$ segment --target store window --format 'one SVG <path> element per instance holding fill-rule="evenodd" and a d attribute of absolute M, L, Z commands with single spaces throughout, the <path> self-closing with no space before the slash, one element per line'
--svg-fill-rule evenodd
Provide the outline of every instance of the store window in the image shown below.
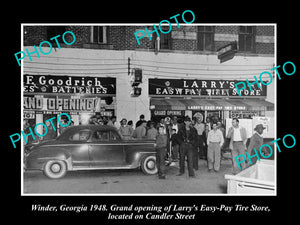
<path fill-rule="evenodd" d="M 91 31 L 91 41 L 92 43 L 101 44 L 106 44 L 107 42 L 107 27 L 105 26 L 92 26 Z"/>
<path fill-rule="evenodd" d="M 255 27 L 253 26 L 239 26 L 239 51 L 246 52 L 255 52 Z"/>
<path fill-rule="evenodd" d="M 198 46 L 198 50 L 203 51 L 213 51 L 214 49 L 214 26 L 198 26 L 197 39 Z"/>

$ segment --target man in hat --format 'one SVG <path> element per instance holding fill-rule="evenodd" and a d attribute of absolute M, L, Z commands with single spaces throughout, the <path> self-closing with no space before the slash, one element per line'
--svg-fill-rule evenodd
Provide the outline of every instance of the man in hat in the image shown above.
<path fill-rule="evenodd" d="M 254 148 L 255 150 L 256 148 L 256 152 L 259 152 L 260 147 L 263 145 L 263 139 L 262 135 L 263 131 L 265 128 L 262 124 L 257 124 L 253 131 L 255 131 L 250 139 L 250 141 L 249 145 L 247 149 L 247 151 L 250 156 L 255 154 Z M 248 158 L 246 160 L 246 167 L 247 167 L 256 163 L 257 159 L 258 158 L 254 157 L 250 159 L 252 163 L 251 165 Z M 265 151 L 266 150 L 262 149 L 262 152 L 265 153 Z"/>
<path fill-rule="evenodd" d="M 184 174 L 185 166 L 185 159 L 187 156 L 188 172 L 189 176 L 191 177 L 195 177 L 195 175 L 193 167 L 193 153 L 195 148 L 197 148 L 197 133 L 196 129 L 192 126 L 191 125 L 191 120 L 188 116 L 184 118 L 184 126 L 181 127 L 178 132 L 177 137 L 177 141 L 180 145 L 180 160 L 179 165 L 180 163 L 180 171 L 178 175 L 179 176 L 183 175 Z"/>

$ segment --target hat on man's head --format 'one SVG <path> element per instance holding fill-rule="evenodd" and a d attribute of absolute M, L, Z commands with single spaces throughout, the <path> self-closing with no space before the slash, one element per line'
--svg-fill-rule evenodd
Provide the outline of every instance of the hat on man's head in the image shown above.
<path fill-rule="evenodd" d="M 190 117 L 189 116 L 185 116 L 184 121 L 191 121 Z"/>
<path fill-rule="evenodd" d="M 255 131 L 260 128 L 264 130 L 265 129 L 267 128 L 263 127 L 263 125 L 261 124 L 257 124 L 255 128 L 254 129 Z"/>

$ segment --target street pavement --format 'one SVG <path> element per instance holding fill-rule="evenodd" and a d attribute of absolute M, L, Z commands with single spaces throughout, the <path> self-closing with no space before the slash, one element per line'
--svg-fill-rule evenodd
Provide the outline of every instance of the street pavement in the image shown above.
<path fill-rule="evenodd" d="M 227 190 L 227 181 L 224 177 L 225 174 L 232 174 L 232 164 L 230 159 L 221 160 L 221 167 L 219 172 L 208 172 L 206 160 L 199 160 L 199 170 L 195 172 L 196 178 L 190 178 L 187 173 L 187 167 L 184 176 L 176 176 L 180 170 L 177 162 L 174 166 L 168 166 L 166 178 L 165 180 L 158 179 L 157 175 L 146 175 L 138 169 L 134 170 L 103 170 L 81 171 L 72 171 L 67 173 L 66 176 L 60 179 L 49 179 L 40 171 L 28 171 L 24 172 L 24 182 L 23 184 L 24 194 L 104 194 L 226 194 Z"/>

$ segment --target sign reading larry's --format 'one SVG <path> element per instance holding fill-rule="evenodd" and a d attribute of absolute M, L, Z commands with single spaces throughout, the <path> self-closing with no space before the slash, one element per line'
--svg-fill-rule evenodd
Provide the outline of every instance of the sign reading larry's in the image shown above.
<path fill-rule="evenodd" d="M 152 96 L 213 96 L 220 97 L 224 96 L 235 97 L 240 97 L 235 87 L 236 83 L 241 82 L 236 80 L 205 80 L 183 79 L 149 79 L 149 95 Z M 248 88 L 243 89 L 241 93 L 242 96 L 265 97 L 267 92 L 266 86 L 260 85 L 260 89 L 257 85 L 253 85 L 251 90 Z"/>

